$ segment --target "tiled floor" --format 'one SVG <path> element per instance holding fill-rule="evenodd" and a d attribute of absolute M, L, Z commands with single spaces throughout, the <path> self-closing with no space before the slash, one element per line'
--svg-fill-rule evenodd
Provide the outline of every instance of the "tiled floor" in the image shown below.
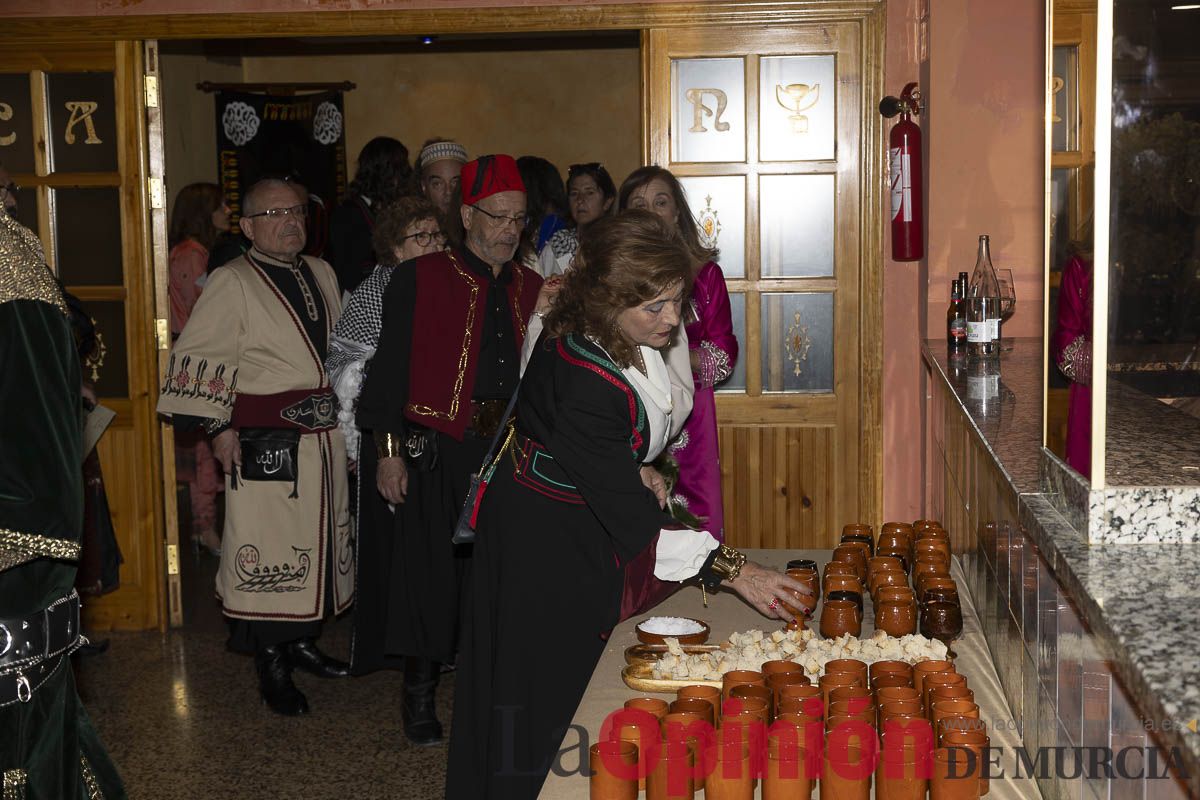
<path fill-rule="evenodd" d="M 77 671 L 82 697 L 127 786 L 130 798 L 156 800 L 179 798 L 399 798 L 410 800 L 441 798 L 444 784 L 446 747 L 417 748 L 408 744 L 402 733 L 399 713 L 401 677 L 397 672 L 381 672 L 365 677 L 331 682 L 298 673 L 297 684 L 308 697 L 313 713 L 302 718 L 283 718 L 268 711 L 260 702 L 251 658 L 226 652 L 223 625 L 211 596 L 213 557 L 189 557 L 185 575 L 187 626 L 168 633 L 111 634 L 108 653 L 83 659 Z M 330 653 L 345 658 L 349 648 L 351 620 L 346 618 L 327 625 L 320 645 Z M 448 724 L 454 675 L 445 675 L 439 690 L 439 717 Z"/>

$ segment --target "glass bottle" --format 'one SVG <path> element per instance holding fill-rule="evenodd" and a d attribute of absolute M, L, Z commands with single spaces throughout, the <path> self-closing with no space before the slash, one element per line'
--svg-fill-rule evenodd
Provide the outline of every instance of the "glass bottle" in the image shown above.
<path fill-rule="evenodd" d="M 960 350 L 966 347 L 966 326 L 965 303 L 963 297 L 965 289 L 965 279 L 953 279 L 952 283 L 950 303 L 947 312 L 947 337 L 948 347 L 952 350 Z"/>
<path fill-rule="evenodd" d="M 998 359 L 1000 350 L 999 329 L 1001 314 L 1001 300 L 998 280 L 990 258 L 990 244 L 988 235 L 980 235 L 979 240 L 977 261 L 970 280 L 966 298 L 967 310 L 967 339 L 968 355 L 973 359 Z"/>

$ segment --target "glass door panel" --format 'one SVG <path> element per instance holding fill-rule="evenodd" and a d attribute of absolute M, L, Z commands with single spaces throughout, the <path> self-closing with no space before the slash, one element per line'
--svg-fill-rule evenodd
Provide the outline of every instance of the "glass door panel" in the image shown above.
<path fill-rule="evenodd" d="M 672 162 L 740 162 L 745 160 L 746 138 L 745 59 L 739 58 L 696 58 L 671 61 L 672 129 L 674 145 Z"/>
<path fill-rule="evenodd" d="M 834 389 L 834 294 L 826 293 L 767 293 L 762 296 L 761 341 L 763 392 L 831 393 Z"/>
<path fill-rule="evenodd" d="M 36 166 L 32 98 L 29 73 L 2 73 L 0 77 L 0 159 L 9 175 L 35 172 Z"/>
<path fill-rule="evenodd" d="M 87 72 L 83 73 L 50 73 L 46 74 L 47 106 L 50 122 L 49 168 L 51 172 L 112 172 L 118 169 L 114 75 L 108 72 Z"/>
<path fill-rule="evenodd" d="M 746 182 L 743 176 L 721 176 L 717 177 L 683 177 L 680 181 L 686 193 L 688 204 L 696 218 L 704 246 L 720 250 L 719 262 L 726 279 L 745 277 L 746 235 Z"/>
<path fill-rule="evenodd" d="M 759 202 L 762 277 L 821 277 L 835 275 L 835 180 L 833 175 L 765 175 L 760 178 Z"/>
<path fill-rule="evenodd" d="M 760 58 L 759 95 L 759 116 L 760 160 L 767 161 L 833 160 L 836 156 L 836 61 L 833 55 L 823 56 L 773 56 Z"/>

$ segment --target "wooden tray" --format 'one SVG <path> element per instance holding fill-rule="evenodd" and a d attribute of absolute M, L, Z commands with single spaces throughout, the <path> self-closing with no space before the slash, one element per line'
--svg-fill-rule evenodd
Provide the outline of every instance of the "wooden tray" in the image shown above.
<path fill-rule="evenodd" d="M 722 687 L 722 682 L 693 679 L 684 680 L 656 679 L 652 677 L 652 665 L 647 662 L 627 665 L 622 672 L 622 678 L 628 687 L 639 692 L 673 694 L 683 687 L 691 685 L 706 685 L 718 687 Z"/>
<path fill-rule="evenodd" d="M 669 651 L 666 645 L 645 644 L 640 643 L 629 647 L 624 652 L 625 663 L 630 665 L 641 664 L 650 664 L 657 660 Z M 684 645 L 680 647 L 685 654 L 697 654 L 716 651 L 722 649 L 722 645 Z"/>

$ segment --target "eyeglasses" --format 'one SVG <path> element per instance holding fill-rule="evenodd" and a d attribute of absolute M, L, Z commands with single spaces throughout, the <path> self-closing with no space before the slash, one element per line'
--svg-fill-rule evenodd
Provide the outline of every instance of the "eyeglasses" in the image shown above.
<path fill-rule="evenodd" d="M 499 215 L 489 212 L 477 205 L 470 207 L 485 215 L 488 219 L 489 225 L 493 228 L 502 228 L 508 225 L 515 225 L 518 229 L 523 229 L 529 224 L 530 218 L 528 215 L 516 216 L 511 217 L 509 216 Z"/>
<path fill-rule="evenodd" d="M 273 219 L 279 219 L 292 216 L 302 219 L 307 216 L 307 209 L 303 204 L 285 208 L 276 208 L 268 209 L 258 213 L 244 216 L 249 219 L 260 217 L 267 217 Z"/>
<path fill-rule="evenodd" d="M 439 230 L 435 232 L 419 231 L 416 233 L 407 235 L 401 238 L 401 242 L 410 239 L 415 239 L 417 244 L 422 247 L 426 247 L 435 241 L 442 245 L 448 239 L 445 233 Z"/>

